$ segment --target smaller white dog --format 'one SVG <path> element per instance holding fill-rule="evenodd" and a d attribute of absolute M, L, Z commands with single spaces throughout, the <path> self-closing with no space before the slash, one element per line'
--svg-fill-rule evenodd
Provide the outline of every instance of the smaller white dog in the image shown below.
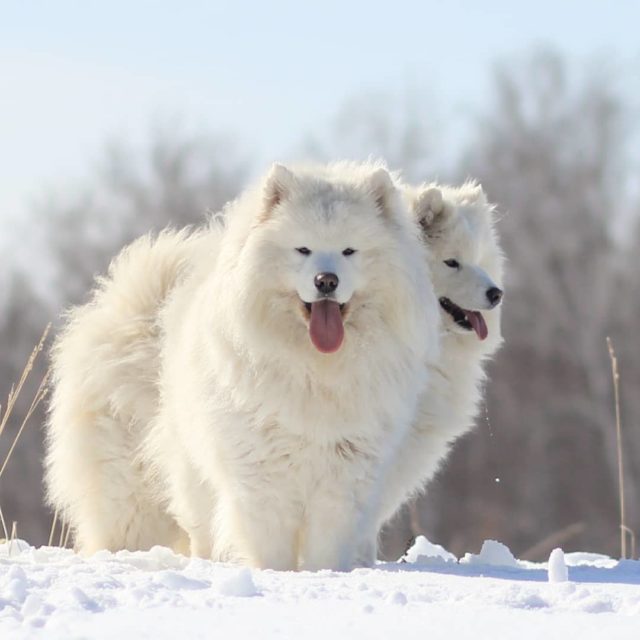
<path fill-rule="evenodd" d="M 422 398 L 417 418 L 398 457 L 398 461 L 390 475 L 383 499 L 382 524 L 396 513 L 405 502 L 423 489 L 445 459 L 453 442 L 473 427 L 482 393 L 482 384 L 485 379 L 484 364 L 501 344 L 500 316 L 501 288 L 503 257 L 494 226 L 494 207 L 489 204 L 481 187 L 471 182 L 459 187 L 424 185 L 417 188 L 407 187 L 405 191 L 429 249 L 429 260 L 434 288 L 441 307 L 442 332 L 441 351 L 436 365 L 431 367 L 430 383 Z"/>

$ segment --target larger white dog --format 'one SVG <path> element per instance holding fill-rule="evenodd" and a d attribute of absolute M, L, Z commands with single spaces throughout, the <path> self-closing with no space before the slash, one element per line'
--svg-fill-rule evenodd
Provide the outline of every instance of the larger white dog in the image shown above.
<path fill-rule="evenodd" d="M 48 439 L 47 472 L 50 499 L 73 527 L 80 550 L 143 548 L 155 543 L 179 545 L 180 530 L 187 532 L 191 553 L 281 569 L 343 568 L 373 562 L 375 532 L 380 516 L 379 498 L 399 446 L 415 416 L 417 401 L 438 343 L 439 316 L 418 231 L 386 170 L 376 166 L 344 163 L 294 171 L 277 165 L 262 183 L 227 208 L 225 229 L 215 225 L 194 235 L 163 234 L 156 243 L 140 240 L 118 259 L 90 304 L 75 311 L 54 352 L 54 390 Z"/>
<path fill-rule="evenodd" d="M 502 289 L 503 258 L 494 224 L 494 207 L 488 203 L 482 187 L 470 182 L 458 187 L 426 185 L 417 188 L 407 187 L 405 192 L 429 250 L 428 257 L 433 285 L 441 307 L 442 323 L 441 351 L 437 362 L 431 365 L 429 383 L 422 397 L 417 418 L 406 440 L 385 486 L 380 524 L 389 519 L 409 499 L 425 488 L 445 459 L 453 443 L 473 426 L 482 394 L 482 386 L 485 379 L 484 365 L 502 343 L 500 320 Z"/>

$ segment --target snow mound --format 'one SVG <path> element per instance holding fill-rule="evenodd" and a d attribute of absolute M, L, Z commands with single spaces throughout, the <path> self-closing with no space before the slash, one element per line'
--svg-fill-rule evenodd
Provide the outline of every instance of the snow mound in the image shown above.
<path fill-rule="evenodd" d="M 449 563 L 457 563 L 457 557 L 445 549 L 440 545 L 432 543 L 424 535 L 418 535 L 415 540 L 414 543 L 401 560 L 408 563 L 423 565 Z"/>
<path fill-rule="evenodd" d="M 617 565 L 617 561 L 608 556 L 602 554 L 586 552 L 573 552 L 569 553 L 565 553 L 564 555 L 567 566 L 588 566 L 604 568 L 611 568 Z"/>
<path fill-rule="evenodd" d="M 89 561 L 98 562 L 113 560 L 148 571 L 156 571 L 166 569 L 183 569 L 188 563 L 188 559 L 175 553 L 166 547 L 155 546 L 143 554 L 124 550 L 113 553 L 106 551 L 102 551 L 97 553 L 89 559 Z"/>
<path fill-rule="evenodd" d="M 555 548 L 550 555 L 548 563 L 548 579 L 549 583 L 568 582 L 568 569 L 565 560 L 564 552 L 559 548 Z"/>
<path fill-rule="evenodd" d="M 25 541 L 17 538 L 9 541 L 3 541 L 0 545 L 0 556 L 15 557 L 19 555 L 23 552 L 28 550 L 32 547 Z"/>
<path fill-rule="evenodd" d="M 240 597 L 252 597 L 260 594 L 253 580 L 251 570 L 247 568 L 242 568 L 223 580 L 219 587 L 219 591 L 222 595 Z"/>
<path fill-rule="evenodd" d="M 464 557 L 460 559 L 460 563 L 471 565 L 480 565 L 519 568 L 519 564 L 507 546 L 494 540 L 485 540 L 479 554 L 466 553 Z"/>

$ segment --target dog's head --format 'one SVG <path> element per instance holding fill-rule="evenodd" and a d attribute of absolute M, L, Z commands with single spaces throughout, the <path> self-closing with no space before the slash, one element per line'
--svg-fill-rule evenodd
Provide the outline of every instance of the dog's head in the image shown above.
<path fill-rule="evenodd" d="M 260 200 L 242 251 L 241 261 L 243 295 L 251 300 L 252 323 L 262 332 L 262 339 L 301 350 L 331 354 L 344 350 L 343 343 L 362 344 L 376 333 L 392 332 L 413 339 L 406 323 L 414 311 L 407 309 L 409 298 L 419 298 L 428 309 L 427 297 L 434 295 L 415 279 L 426 274 L 424 252 L 403 198 L 387 170 L 379 165 L 340 163 L 333 165 L 294 169 L 275 164 L 262 183 Z"/>
<path fill-rule="evenodd" d="M 483 342 L 488 336 L 499 341 L 499 306 L 502 300 L 503 292 L 500 283 L 502 272 L 502 254 L 498 246 L 493 224 L 493 207 L 489 205 L 481 187 L 474 183 L 467 183 L 460 187 L 425 186 L 408 192 L 412 209 L 421 230 L 422 236 L 430 251 L 430 266 L 434 288 L 442 309 L 443 325 L 446 331 L 462 334 L 474 334 Z M 498 335 L 491 336 L 492 326 Z"/>

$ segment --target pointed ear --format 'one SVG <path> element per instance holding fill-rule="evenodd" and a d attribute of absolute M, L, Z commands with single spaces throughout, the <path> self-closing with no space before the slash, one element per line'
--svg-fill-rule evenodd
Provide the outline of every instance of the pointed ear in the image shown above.
<path fill-rule="evenodd" d="M 429 229 L 437 218 L 443 213 L 445 208 L 441 190 L 436 187 L 429 187 L 422 191 L 413 202 L 412 209 L 417 221 L 427 234 Z"/>
<path fill-rule="evenodd" d="M 464 183 L 460 190 L 460 204 L 465 205 L 472 205 L 485 206 L 487 203 L 487 198 L 485 193 L 481 184 L 473 180 Z"/>
<path fill-rule="evenodd" d="M 376 205 L 383 214 L 390 217 L 394 217 L 397 208 L 396 201 L 398 197 L 398 192 L 388 171 L 383 168 L 379 168 L 372 173 L 367 180 L 367 188 L 374 197 Z"/>
<path fill-rule="evenodd" d="M 289 196 L 291 192 L 295 187 L 296 183 L 295 175 L 291 171 L 281 164 L 274 163 L 265 181 L 263 192 L 263 205 L 262 218 L 268 218 L 273 209 Z"/>
<path fill-rule="evenodd" d="M 496 206 L 490 203 L 482 186 L 475 181 L 469 181 L 460 186 L 456 204 L 463 207 L 472 216 L 478 216 L 483 218 L 490 223 L 493 221 L 496 210 Z"/>

